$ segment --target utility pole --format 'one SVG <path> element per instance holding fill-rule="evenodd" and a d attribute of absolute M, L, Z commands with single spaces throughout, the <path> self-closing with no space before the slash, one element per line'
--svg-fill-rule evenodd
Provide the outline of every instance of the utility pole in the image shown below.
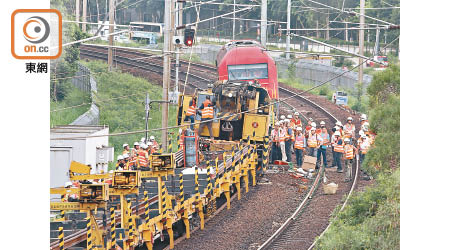
<path fill-rule="evenodd" d="M 77 25 L 79 28 L 79 23 L 78 23 L 80 20 L 79 16 L 80 12 L 80 8 L 79 10 L 80 4 L 80 0 L 76 0 L 76 5 L 75 10 L 76 14 L 75 12 Z"/>
<path fill-rule="evenodd" d="M 145 144 L 148 140 L 148 122 L 149 118 L 150 102 L 149 93 L 147 93 L 145 101 L 145 118 L 146 122 L 145 127 L 146 132 L 145 133 Z"/>
<path fill-rule="evenodd" d="M 262 0 L 261 11 L 261 44 L 264 46 L 262 47 L 266 47 L 267 29 L 267 0 Z"/>
<path fill-rule="evenodd" d="M 235 14 L 236 8 L 236 0 L 234 0 L 233 9 L 233 21 L 232 40 L 235 40 L 235 26 L 236 18 Z"/>
<path fill-rule="evenodd" d="M 86 22 L 87 18 L 86 20 L 87 12 L 87 0 L 83 0 L 83 15 L 82 20 L 84 23 L 82 25 L 82 31 L 85 32 L 86 32 Z"/>
<path fill-rule="evenodd" d="M 171 0 L 165 0 L 164 23 L 164 42 L 163 51 L 164 57 L 163 64 L 163 95 L 162 97 L 164 101 L 168 101 L 168 93 L 170 82 L 170 56 L 168 52 L 170 51 L 170 43 L 172 38 L 171 33 L 172 35 L 171 28 L 172 28 L 171 21 Z M 163 150 L 167 150 L 167 136 L 168 118 L 169 106 L 167 102 L 162 104 L 162 129 L 163 127 L 162 134 L 162 144 Z"/>
<path fill-rule="evenodd" d="M 109 0 L 109 33 L 108 38 L 109 42 L 108 53 L 108 59 L 109 71 L 112 71 L 113 65 L 113 53 L 112 48 L 114 40 L 114 36 L 110 34 L 114 33 L 114 28 L 113 24 L 115 23 L 114 20 L 114 16 L 115 0 Z"/>
<path fill-rule="evenodd" d="M 379 52 L 379 40 L 380 30 L 378 26 L 377 25 L 376 33 L 376 37 L 375 46 L 374 51 L 375 49 L 374 54 L 376 56 L 378 56 Z"/>
<path fill-rule="evenodd" d="M 330 38 L 330 28 L 329 23 L 330 25 L 329 20 L 329 15 L 330 15 L 328 11 L 326 18 L 326 29 L 327 27 L 326 34 L 326 40 L 329 40 Z"/>
<path fill-rule="evenodd" d="M 287 9 L 287 26 L 286 47 L 286 59 L 290 59 L 290 52 L 289 54 L 290 48 L 290 22 L 291 4 L 291 0 L 288 0 Z"/>
<path fill-rule="evenodd" d="M 176 27 L 178 27 L 182 25 L 183 21 L 182 10 L 183 6 L 183 2 L 178 2 L 177 0 L 176 5 L 176 15 L 175 19 L 176 21 L 174 26 L 178 36 L 181 36 L 182 34 L 182 30 L 177 30 Z M 176 49 L 176 66 L 175 64 L 176 70 L 176 75 L 174 92 L 178 94 L 179 90 L 179 68 L 180 64 L 179 59 L 179 46 L 176 46 L 175 51 Z"/>
<path fill-rule="evenodd" d="M 365 20 L 364 16 L 365 8 L 365 0 L 360 0 L 360 28 L 361 28 L 359 32 L 359 54 L 363 56 L 364 56 L 364 29 L 365 25 L 364 24 Z M 362 85 L 363 79 L 363 60 L 360 56 L 359 61 L 359 65 L 360 63 L 359 70 L 359 83 L 361 83 Z"/>
<path fill-rule="evenodd" d="M 348 41 L 348 23 L 345 23 L 345 41 Z"/>

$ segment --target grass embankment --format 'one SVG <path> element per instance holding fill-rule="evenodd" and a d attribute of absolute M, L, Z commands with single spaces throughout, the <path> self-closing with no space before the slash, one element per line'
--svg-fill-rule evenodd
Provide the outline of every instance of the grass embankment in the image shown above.
<path fill-rule="evenodd" d="M 377 134 L 375 143 L 369 151 L 363 164 L 362 168 L 373 175 L 376 180 L 376 185 L 362 192 L 350 197 L 348 204 L 324 236 L 318 243 L 316 249 L 400 249 L 400 243 L 400 70 L 398 65 L 392 65 L 386 70 L 376 74 L 367 91 L 370 98 L 369 115 L 370 129 Z"/>
<path fill-rule="evenodd" d="M 127 73 L 123 73 L 118 70 L 113 72 L 108 72 L 108 65 L 101 61 L 91 61 L 87 62 L 82 62 L 95 74 L 98 90 L 96 101 L 100 110 L 100 124 L 105 124 L 109 126 L 109 132 L 114 133 L 145 130 L 145 109 L 144 102 L 146 93 L 148 92 L 151 100 L 162 100 L 162 87 L 151 83 L 145 79 L 133 76 Z M 127 135 L 111 136 L 109 139 L 109 145 L 113 146 L 115 151 L 115 158 L 123 152 L 122 145 L 127 142 L 132 148 L 133 143 L 145 136 L 145 132 Z M 162 118 L 162 107 L 155 103 L 150 111 L 149 129 L 161 128 Z M 169 118 L 169 126 L 176 126 L 176 106 L 170 105 Z M 154 135 L 159 143 L 161 140 L 161 131 L 150 131 L 149 136 Z M 176 133 L 172 136 L 174 145 L 176 148 Z M 178 132 L 176 128 L 170 132 Z M 100 71 L 105 73 L 98 74 Z M 128 96 L 123 98 L 118 97 Z"/>
<path fill-rule="evenodd" d="M 90 94 L 82 91 L 70 84 L 66 86 L 68 92 L 63 100 L 58 102 L 51 100 L 50 105 L 50 111 L 54 111 L 50 113 L 50 123 L 51 127 L 58 125 L 67 125 L 71 123 L 78 117 L 87 111 L 90 107 Z M 63 109 L 64 108 L 75 106 L 83 103 L 87 104 L 78 107 Z"/>

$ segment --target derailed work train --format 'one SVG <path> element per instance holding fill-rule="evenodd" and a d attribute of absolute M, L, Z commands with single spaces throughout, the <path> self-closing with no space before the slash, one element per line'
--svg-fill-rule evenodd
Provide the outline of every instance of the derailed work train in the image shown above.
<path fill-rule="evenodd" d="M 183 131 L 184 138 L 190 138 L 187 135 L 197 136 L 198 146 L 189 147 L 189 142 L 185 139 L 185 150 L 189 150 L 189 148 L 196 148 L 197 156 L 194 166 L 206 160 L 213 160 L 219 153 L 229 151 L 233 147 L 237 146 L 241 140 L 252 143 L 257 145 L 259 157 L 265 144 L 268 140 L 270 125 L 274 115 L 272 101 L 266 89 L 262 87 L 258 82 L 238 81 L 218 81 L 209 86 L 207 90 L 197 91 L 192 95 L 182 95 L 179 100 L 178 115 L 178 125 L 186 125 L 184 132 Z M 205 100 L 208 95 L 214 106 L 214 116 L 212 124 L 212 131 L 214 140 L 209 139 L 211 137 L 206 126 L 202 127 L 202 131 L 198 131 L 201 123 L 201 110 L 197 110 L 195 117 L 194 131 L 188 129 L 191 121 L 185 119 L 190 101 L 195 97 L 198 108 Z M 187 159 L 185 163 L 190 162 Z"/>

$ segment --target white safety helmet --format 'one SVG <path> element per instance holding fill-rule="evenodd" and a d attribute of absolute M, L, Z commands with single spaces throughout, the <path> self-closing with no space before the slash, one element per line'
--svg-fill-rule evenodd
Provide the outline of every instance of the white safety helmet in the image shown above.
<path fill-rule="evenodd" d="M 361 137 L 364 139 L 367 139 L 367 136 L 365 134 Z"/>
<path fill-rule="evenodd" d="M 322 121 L 321 120 L 320 125 L 325 125 L 325 123 L 326 122 Z"/>
<path fill-rule="evenodd" d="M 127 153 L 123 155 L 123 157 L 124 159 L 129 158 L 129 154 Z"/>
<path fill-rule="evenodd" d="M 139 143 L 138 142 L 134 142 L 134 146 L 139 146 Z"/>
<path fill-rule="evenodd" d="M 316 127 L 316 123 L 314 122 L 312 122 L 311 125 L 314 129 Z"/>
<path fill-rule="evenodd" d="M 299 126 L 297 127 L 296 128 L 297 131 L 302 131 L 302 127 Z"/>
<path fill-rule="evenodd" d="M 128 146 L 129 146 L 126 142 L 124 145 L 123 143 L 123 148 L 127 147 Z"/>
<path fill-rule="evenodd" d="M 310 116 L 309 121 L 313 122 L 314 121 L 312 117 L 311 118 Z"/>
<path fill-rule="evenodd" d="M 143 149 L 147 149 L 148 147 L 149 146 L 145 143 L 143 143 L 142 147 Z"/>
<path fill-rule="evenodd" d="M 350 138 L 345 138 L 344 141 L 345 143 L 349 143 L 350 142 Z"/>
<path fill-rule="evenodd" d="M 341 134 L 337 131 L 332 135 L 335 136 L 341 136 Z"/>
<path fill-rule="evenodd" d="M 283 115 L 281 115 L 280 118 L 280 120 L 283 120 L 287 118 Z"/>
<path fill-rule="evenodd" d="M 292 119 L 293 118 L 292 115 L 287 115 L 287 119 Z"/>
<path fill-rule="evenodd" d="M 299 116 L 300 115 L 299 112 L 295 112 L 294 115 Z"/>
<path fill-rule="evenodd" d="M 123 156 L 121 155 L 120 154 L 117 158 L 118 162 L 120 160 L 123 160 Z"/>
<path fill-rule="evenodd" d="M 312 128 L 311 126 L 311 131 L 315 131 L 316 129 L 317 128 L 313 126 Z"/>
<path fill-rule="evenodd" d="M 69 182 L 65 182 L 64 187 L 66 188 L 73 185 L 72 182 L 68 181 Z"/>
<path fill-rule="evenodd" d="M 276 123 L 275 121 L 275 126 L 279 126 L 280 124 L 280 122 L 278 120 Z"/>
<path fill-rule="evenodd" d="M 339 121 L 337 121 L 336 124 L 338 126 L 343 126 L 341 122 Z"/>
<path fill-rule="evenodd" d="M 290 123 L 290 120 L 289 119 L 285 119 L 284 122 L 286 123 Z"/>
<path fill-rule="evenodd" d="M 147 146 L 143 143 L 142 142 L 139 146 L 142 148 L 143 148 Z"/>
<path fill-rule="evenodd" d="M 143 142 L 145 141 L 145 137 L 142 137 L 140 141 Z"/>
<path fill-rule="evenodd" d="M 362 114 L 361 116 L 361 120 L 367 120 L 367 115 L 366 114 Z"/>
<path fill-rule="evenodd" d="M 334 129 L 337 131 L 341 129 L 339 126 L 335 126 Z"/>
<path fill-rule="evenodd" d="M 150 140 L 153 141 L 155 140 L 155 137 L 154 136 L 150 136 Z"/>
<path fill-rule="evenodd" d="M 349 120 L 353 121 L 353 118 L 352 117 L 348 117 L 347 120 L 348 122 Z"/>

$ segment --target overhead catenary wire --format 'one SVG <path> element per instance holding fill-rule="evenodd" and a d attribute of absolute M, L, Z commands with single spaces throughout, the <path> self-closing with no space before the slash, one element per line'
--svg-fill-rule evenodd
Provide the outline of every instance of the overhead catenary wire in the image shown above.
<path fill-rule="evenodd" d="M 298 96 L 320 87 L 325 84 L 346 74 L 347 73 L 352 71 L 367 61 L 367 58 L 363 62 L 321 83 L 315 86 L 285 98 L 280 99 L 268 104 L 260 106 L 260 107 L 237 113 L 222 117 L 220 118 L 228 118 L 236 115 L 248 113 L 254 111 L 280 103 Z M 166 128 L 156 128 L 152 129 L 123 132 L 114 133 L 103 135 L 80 136 L 76 137 L 60 137 L 50 138 L 50 140 L 66 140 L 81 139 L 110 136 L 117 136 L 134 134 L 138 134 L 148 132 L 166 130 L 172 129 L 176 129 L 189 126 L 190 125 L 177 125 L 175 126 L 170 126 Z M 385 48 L 394 42 L 399 39 L 399 35 L 398 37 L 382 48 Z M 209 120 L 205 121 L 200 121 L 193 123 L 195 125 L 203 123 L 209 122 Z"/>

